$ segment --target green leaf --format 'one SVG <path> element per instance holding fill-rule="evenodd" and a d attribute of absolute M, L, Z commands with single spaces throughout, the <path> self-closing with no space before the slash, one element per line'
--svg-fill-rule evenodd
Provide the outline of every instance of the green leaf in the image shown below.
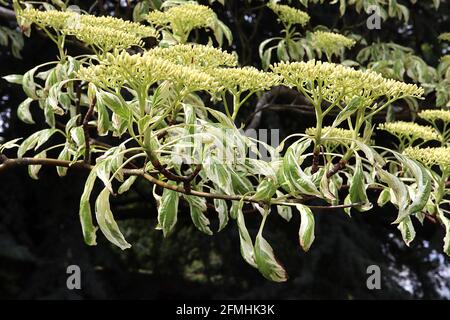
<path fill-rule="evenodd" d="M 269 178 L 264 178 L 258 186 L 255 195 L 251 198 L 257 201 L 266 200 L 270 200 L 275 193 L 276 193 L 277 187 L 273 180 Z"/>
<path fill-rule="evenodd" d="M 267 216 L 265 216 L 262 223 L 256 238 L 254 250 L 254 255 L 256 264 L 258 269 L 264 277 L 272 281 L 279 282 L 283 282 L 287 281 L 288 277 L 286 272 L 284 268 L 281 264 L 276 258 L 274 254 L 273 250 L 269 243 L 265 240 L 262 234 L 264 224 Z"/>
<path fill-rule="evenodd" d="M 306 140 L 298 143 L 295 143 L 288 148 L 283 158 L 282 172 L 284 179 L 285 183 L 287 183 L 289 187 L 289 192 L 296 191 L 308 195 L 322 196 L 320 192 L 315 185 L 310 176 L 309 176 L 302 170 L 300 166 L 303 160 L 300 156 L 306 149 L 310 145 L 311 141 L 310 140 Z"/>
<path fill-rule="evenodd" d="M 390 201 L 394 204 L 399 208 L 399 217 L 404 217 L 408 215 L 406 209 L 409 203 L 409 197 L 408 190 L 406 186 L 399 178 L 392 174 L 380 168 L 376 171 L 382 182 L 387 183 L 391 191 Z"/>
<path fill-rule="evenodd" d="M 240 174 L 239 174 L 233 170 L 228 169 L 232 182 L 232 189 L 236 194 L 240 194 L 243 195 L 248 193 L 254 190 L 252 184 L 248 178 Z"/>
<path fill-rule="evenodd" d="M 40 170 L 42 167 L 42 165 L 32 165 L 28 166 L 28 172 L 30 177 L 35 180 L 38 180 L 38 174 Z M 35 159 L 44 158 L 46 158 L 46 152 L 45 150 L 40 153 L 34 156 Z"/>
<path fill-rule="evenodd" d="M 429 198 L 430 198 L 432 185 L 431 182 L 431 178 L 425 167 L 420 164 L 416 161 L 408 158 L 402 155 L 394 154 L 398 160 L 400 160 L 410 172 L 415 179 L 417 188 L 415 194 L 413 201 L 409 207 L 404 211 L 400 213 L 394 223 L 398 223 L 407 215 L 414 214 L 423 210 L 427 203 Z"/>
<path fill-rule="evenodd" d="M 363 101 L 363 98 L 359 96 L 354 96 L 350 101 L 340 112 L 335 119 L 332 125 L 333 128 L 338 126 L 338 125 L 352 116 L 358 109 Z"/>
<path fill-rule="evenodd" d="M 416 233 L 410 217 L 411 216 L 408 216 L 405 218 L 399 223 L 398 228 L 400 231 L 403 239 L 406 245 L 409 246 L 412 241 L 414 240 Z"/>
<path fill-rule="evenodd" d="M 109 114 L 105 105 L 102 102 L 104 101 L 98 101 L 96 104 L 97 113 L 98 117 L 97 124 L 97 129 L 98 133 L 100 136 L 104 136 L 108 134 L 109 129 L 110 125 L 110 121 Z"/>
<path fill-rule="evenodd" d="M 97 100 L 100 104 L 105 105 L 111 110 L 125 120 L 129 120 L 128 119 L 130 115 L 130 110 L 123 99 L 117 95 L 104 91 L 101 90 L 97 91 Z"/>
<path fill-rule="evenodd" d="M 55 114 L 54 110 L 50 105 L 46 103 L 44 107 L 44 113 L 46 122 L 50 127 L 54 128 L 55 126 Z"/>
<path fill-rule="evenodd" d="M 292 216 L 292 209 L 290 206 L 284 205 L 277 205 L 276 207 L 277 209 L 277 213 L 284 219 L 288 222 L 291 220 Z M 276 191 L 277 196 L 280 197 L 284 195 L 281 191 Z"/>
<path fill-rule="evenodd" d="M 15 74 L 10 74 L 12 75 L 3 76 L 2 78 L 8 82 L 14 84 L 22 84 L 23 82 L 23 75 Z"/>
<path fill-rule="evenodd" d="M 110 193 L 114 193 L 110 179 L 111 173 L 111 163 L 113 159 L 113 158 L 109 157 L 104 159 L 99 160 L 94 169 L 96 170 L 97 177 L 102 181 L 104 185 L 110 192 Z"/>
<path fill-rule="evenodd" d="M 117 246 L 123 250 L 131 247 L 131 245 L 126 241 L 117 224 L 111 211 L 109 199 L 110 193 L 108 189 L 104 188 L 97 198 L 95 208 L 96 218 L 101 231 L 109 241 Z"/>
<path fill-rule="evenodd" d="M 364 173 L 361 159 L 357 154 L 356 159 L 355 170 L 352 178 L 351 179 L 349 192 L 351 203 L 363 203 L 363 204 L 355 207 L 357 210 L 362 212 L 370 210 L 372 208 L 372 204 L 369 201 L 366 192 L 366 187 Z"/>
<path fill-rule="evenodd" d="M 86 144 L 84 132 L 84 128 L 81 126 L 77 126 L 79 127 L 75 127 L 70 130 L 70 135 L 72 139 L 76 146 L 77 146 L 78 150 L 83 150 L 81 149 L 85 148 Z"/>
<path fill-rule="evenodd" d="M 190 209 L 191 217 L 194 224 L 200 231 L 206 234 L 211 235 L 213 234 L 209 226 L 210 222 L 208 218 L 203 213 L 207 211 L 207 207 L 205 198 L 202 198 L 194 196 L 184 195 L 184 199 L 188 202 Z"/>
<path fill-rule="evenodd" d="M 93 188 L 95 181 L 97 177 L 95 169 L 91 171 L 86 181 L 83 193 L 80 200 L 80 206 L 79 213 L 82 230 L 85 243 L 91 246 L 96 245 L 96 232 L 97 228 L 93 224 L 91 211 L 89 198 Z"/>
<path fill-rule="evenodd" d="M 242 210 L 242 202 L 238 202 L 239 205 L 237 209 L 237 223 L 239 232 L 240 242 L 240 248 L 241 254 L 245 261 L 253 267 L 257 268 L 253 243 L 249 234 L 246 226 L 245 221 Z"/>
<path fill-rule="evenodd" d="M 222 46 L 222 40 L 223 34 L 227 40 L 229 45 L 232 45 L 233 40 L 233 36 L 231 31 L 228 27 L 228 26 L 218 19 L 217 19 L 215 28 L 214 33 L 217 41 L 219 42 L 220 46 Z"/>
<path fill-rule="evenodd" d="M 25 123 L 29 124 L 33 124 L 35 123 L 33 119 L 29 109 L 30 105 L 33 100 L 34 99 L 28 98 L 27 98 L 18 106 L 17 113 L 18 118 Z"/>
<path fill-rule="evenodd" d="M 58 160 L 66 161 L 70 161 L 71 156 L 70 153 L 70 149 L 69 145 L 66 144 L 63 149 L 60 153 L 58 157 Z M 68 168 L 59 166 L 56 168 L 58 175 L 58 176 L 62 177 L 66 175 Z"/>
<path fill-rule="evenodd" d="M 4 152 L 3 151 L 3 150 L 15 148 L 19 147 L 19 145 L 17 143 L 18 141 L 22 139 L 23 138 L 17 138 L 6 142 L 2 144 L 0 144 L 0 153 Z"/>
<path fill-rule="evenodd" d="M 301 218 L 301 222 L 299 232 L 299 241 L 301 246 L 305 252 L 309 250 L 315 238 L 315 223 L 314 216 L 310 208 L 306 206 L 301 204 L 297 204 L 296 207 L 299 210 Z"/>
<path fill-rule="evenodd" d="M 33 149 L 36 150 L 40 148 L 44 143 L 48 141 L 53 134 L 57 132 L 57 130 L 53 129 L 44 129 L 42 130 L 34 133 L 22 142 L 18 150 L 18 158 L 22 158 L 25 153 L 29 150 Z"/>
<path fill-rule="evenodd" d="M 22 86 L 23 90 L 29 98 L 35 99 L 39 98 L 38 97 L 36 93 L 36 84 L 34 80 L 34 75 L 38 67 L 35 67 L 24 74 L 22 80 Z"/>
<path fill-rule="evenodd" d="M 179 193 L 175 191 L 168 189 L 164 189 L 162 196 L 160 200 L 160 204 L 158 210 L 158 222 L 163 231 L 164 236 L 166 237 L 172 232 L 175 225 L 177 221 L 178 205 L 179 201 Z M 173 185 L 176 183 L 169 182 Z"/>
<path fill-rule="evenodd" d="M 218 232 L 219 232 L 224 229 L 224 228 L 227 224 L 229 219 L 228 213 L 228 209 L 226 201 L 222 199 L 214 199 L 214 204 L 215 208 L 218 213 L 219 221 L 219 227 Z"/>
<path fill-rule="evenodd" d="M 224 192 L 229 195 L 234 194 L 233 186 L 233 182 L 231 176 L 230 170 L 223 164 L 220 163 L 213 159 L 211 161 L 207 161 L 203 166 L 202 174 L 215 184 L 218 188 Z"/>
<path fill-rule="evenodd" d="M 380 193 L 379 198 L 378 196 L 377 204 L 379 207 L 383 207 L 386 203 L 390 201 L 390 195 L 391 191 L 390 188 L 384 188 Z"/>
<path fill-rule="evenodd" d="M 122 194 L 127 192 L 131 187 L 133 185 L 137 178 L 137 176 L 130 176 L 129 178 L 124 181 L 121 185 L 118 190 L 118 194 Z"/>

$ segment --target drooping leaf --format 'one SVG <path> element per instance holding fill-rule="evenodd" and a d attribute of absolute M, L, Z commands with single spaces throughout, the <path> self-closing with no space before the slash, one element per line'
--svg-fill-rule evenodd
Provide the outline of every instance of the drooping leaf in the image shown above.
<path fill-rule="evenodd" d="M 207 207 L 205 198 L 198 197 L 194 196 L 184 195 L 184 199 L 188 202 L 190 209 L 191 217 L 194 224 L 199 230 L 206 234 L 211 235 L 213 234 L 209 226 L 210 222 L 208 218 L 203 214 L 207 211 Z"/>
<path fill-rule="evenodd" d="M 398 228 L 400 231 L 403 239 L 406 245 L 409 246 L 412 241 L 414 240 L 416 233 L 410 217 L 411 216 L 407 216 L 399 223 Z"/>
<path fill-rule="evenodd" d="M 123 194 L 127 192 L 131 187 L 133 185 L 137 178 L 137 176 L 131 176 L 125 180 L 121 185 L 118 190 L 118 194 Z"/>
<path fill-rule="evenodd" d="M 244 216 L 242 210 L 242 201 L 237 210 L 237 223 L 239 232 L 240 242 L 240 248 L 241 254 L 245 261 L 253 267 L 257 268 L 255 257 L 255 253 L 253 243 L 246 226 Z"/>
<path fill-rule="evenodd" d="M 312 244 L 315 238 L 315 223 L 314 216 L 310 208 L 301 204 L 296 205 L 296 207 L 299 210 L 301 218 L 301 222 L 299 232 L 299 239 L 300 245 L 304 251 L 308 251 Z"/>
<path fill-rule="evenodd" d="M 176 224 L 177 220 L 178 209 L 179 197 L 179 193 L 175 191 L 168 189 L 164 189 L 162 196 L 160 200 L 160 204 L 158 208 L 158 221 L 159 225 L 163 231 L 164 236 L 167 237 L 173 230 Z M 174 185 L 174 183 L 170 183 Z"/>
<path fill-rule="evenodd" d="M 265 179 L 261 181 L 257 188 L 255 195 L 252 196 L 252 199 L 259 201 L 264 200 L 270 200 L 275 193 L 277 189 L 277 187 L 275 183 L 269 178 L 265 178 Z"/>
<path fill-rule="evenodd" d="M 367 211 L 372 208 L 372 204 L 369 202 L 366 191 L 366 187 L 364 173 L 361 159 L 357 154 L 356 159 L 355 169 L 352 177 L 350 181 L 350 187 L 349 192 L 351 203 L 363 203 L 355 207 L 359 211 Z"/>
<path fill-rule="evenodd" d="M 97 100 L 101 105 L 105 105 L 111 110 L 123 119 L 126 120 L 129 118 L 130 114 L 130 109 L 125 103 L 122 98 L 117 95 L 104 91 L 100 90 L 98 91 L 97 92 Z"/>
<path fill-rule="evenodd" d="M 262 233 L 266 217 L 264 217 L 263 221 L 260 228 L 255 241 L 254 251 L 255 261 L 258 269 L 264 277 L 272 281 L 279 282 L 283 282 L 288 279 L 287 274 L 284 268 L 275 256 L 273 249 L 263 236 Z"/>
<path fill-rule="evenodd" d="M 221 199 L 214 199 L 214 204 L 215 208 L 218 213 L 219 221 L 219 226 L 218 231 L 220 231 L 224 229 L 224 228 L 227 224 L 229 220 L 228 211 L 228 209 L 226 201 Z"/>
<path fill-rule="evenodd" d="M 18 106 L 17 113 L 18 118 L 25 123 L 29 124 L 33 124 L 35 123 L 32 117 L 30 110 L 29 110 L 31 102 L 34 100 L 30 98 L 27 98 Z"/>
<path fill-rule="evenodd" d="M 406 211 L 407 207 L 409 203 L 409 197 L 408 190 L 406 186 L 399 178 L 392 174 L 378 167 L 377 173 L 380 178 L 380 180 L 388 185 L 391 191 L 390 201 L 394 204 L 399 208 L 399 217 L 404 217 L 408 215 Z"/>
<path fill-rule="evenodd" d="M 290 206 L 286 205 L 277 205 L 276 207 L 279 215 L 288 222 L 291 220 L 292 216 L 292 209 Z M 280 197 L 284 195 L 281 191 L 276 191 L 277 197 Z"/>
<path fill-rule="evenodd" d="M 391 191 L 390 188 L 384 188 L 380 193 L 379 198 L 378 196 L 377 204 L 379 207 L 383 207 L 386 203 L 390 201 L 390 195 Z"/>
<path fill-rule="evenodd" d="M 91 246 L 96 245 L 96 232 L 97 228 L 93 224 L 90 203 L 89 199 L 97 176 L 95 170 L 91 170 L 91 171 L 86 181 L 83 193 L 80 199 L 80 206 L 79 213 L 82 230 L 85 243 Z"/>
<path fill-rule="evenodd" d="M 38 174 L 40 170 L 42 167 L 42 165 L 32 165 L 28 166 L 28 172 L 30 177 L 35 180 L 38 180 Z M 44 158 L 46 158 L 47 154 L 45 150 L 34 156 L 35 159 Z"/>
<path fill-rule="evenodd" d="M 97 221 L 101 231 L 109 241 L 117 246 L 123 250 L 131 247 L 131 245 L 126 241 L 117 224 L 110 208 L 110 201 L 109 203 L 110 191 L 105 187 L 99 195 L 96 201 L 96 208 L 95 212 Z"/>

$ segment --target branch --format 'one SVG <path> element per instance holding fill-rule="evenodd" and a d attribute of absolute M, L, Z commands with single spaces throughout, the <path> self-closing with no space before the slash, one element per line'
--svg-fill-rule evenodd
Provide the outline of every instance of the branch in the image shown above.
<path fill-rule="evenodd" d="M 164 181 L 158 179 L 140 169 L 123 169 L 124 175 L 131 176 L 138 176 L 142 177 L 151 183 L 160 187 L 184 194 L 202 197 L 208 199 L 219 199 L 231 201 L 242 201 L 248 203 L 253 203 L 270 205 L 270 201 L 266 202 L 253 199 L 247 196 L 210 193 L 187 189 L 176 185 L 172 185 Z M 83 161 L 74 162 L 62 160 L 45 158 L 18 158 L 10 159 L 3 155 L 0 156 L 0 174 L 11 168 L 22 166 L 37 165 L 72 168 L 77 169 L 92 170 L 94 166 Z M 326 209 L 331 210 L 335 209 L 352 207 L 361 205 L 363 203 L 355 203 L 353 204 L 349 204 L 333 206 L 307 206 L 313 209 Z M 293 199 L 284 203 L 287 204 L 303 203 L 304 199 Z"/>
<path fill-rule="evenodd" d="M 82 125 L 84 131 L 85 143 L 85 156 L 84 161 L 87 163 L 91 163 L 90 144 L 89 126 L 89 122 L 91 119 L 94 111 L 94 107 L 96 103 L 96 97 L 94 97 L 90 103 L 89 108 L 84 118 Z"/>

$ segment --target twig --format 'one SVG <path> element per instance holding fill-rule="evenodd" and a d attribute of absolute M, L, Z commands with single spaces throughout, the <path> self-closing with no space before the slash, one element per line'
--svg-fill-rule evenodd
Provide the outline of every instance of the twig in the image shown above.
<path fill-rule="evenodd" d="M 314 149 L 313 154 L 312 164 L 311 171 L 312 174 L 316 173 L 319 169 L 319 164 L 320 150 L 320 146 L 319 146 Z"/>
<path fill-rule="evenodd" d="M 82 91 L 81 93 L 82 85 L 81 81 L 77 81 L 75 82 L 76 90 L 76 97 L 75 106 L 76 114 L 78 114 L 80 113 L 81 97 Z"/>
<path fill-rule="evenodd" d="M 327 178 L 329 178 L 333 176 L 335 174 L 341 170 L 346 166 L 347 162 L 347 161 L 341 159 L 338 163 L 334 165 L 334 167 L 328 172 L 327 173 Z"/>
<path fill-rule="evenodd" d="M 160 187 L 181 193 L 211 199 L 219 199 L 231 201 L 242 201 L 248 203 L 255 203 L 260 204 L 265 202 L 263 201 L 253 199 L 247 196 L 210 193 L 200 191 L 192 190 L 187 191 L 186 189 L 177 185 L 173 185 L 158 179 L 140 169 L 123 169 L 124 175 L 131 176 L 138 176 L 142 177 L 151 183 Z M 62 160 L 45 158 L 19 158 L 9 159 L 2 154 L 0 168 L 0 174 L 9 169 L 20 166 L 40 165 L 58 167 L 63 167 L 77 169 L 92 170 L 94 166 L 83 161 L 74 162 Z M 312 208 L 328 210 L 351 207 L 361 205 L 361 203 L 356 203 L 354 204 L 349 204 L 333 206 L 308 206 Z M 285 202 L 294 204 L 305 202 L 301 199 L 295 199 Z M 264 203 L 270 205 L 270 200 Z"/>
<path fill-rule="evenodd" d="M 91 102 L 89 106 L 89 108 L 85 116 L 82 124 L 84 132 L 85 144 L 85 156 L 84 161 L 87 163 L 91 163 L 90 144 L 89 126 L 89 122 L 91 119 L 94 111 L 94 107 L 96 103 L 96 97 L 94 97 Z"/>

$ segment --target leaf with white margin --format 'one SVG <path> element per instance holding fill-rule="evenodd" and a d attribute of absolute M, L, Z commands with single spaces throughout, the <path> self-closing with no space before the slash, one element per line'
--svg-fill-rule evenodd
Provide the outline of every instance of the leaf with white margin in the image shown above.
<path fill-rule="evenodd" d="M 123 250 L 130 248 L 131 246 L 125 239 L 118 226 L 115 220 L 111 210 L 109 201 L 110 193 L 108 189 L 104 188 L 97 198 L 95 208 L 96 206 L 95 212 L 97 221 L 101 231 L 109 241 L 117 246 Z"/>

